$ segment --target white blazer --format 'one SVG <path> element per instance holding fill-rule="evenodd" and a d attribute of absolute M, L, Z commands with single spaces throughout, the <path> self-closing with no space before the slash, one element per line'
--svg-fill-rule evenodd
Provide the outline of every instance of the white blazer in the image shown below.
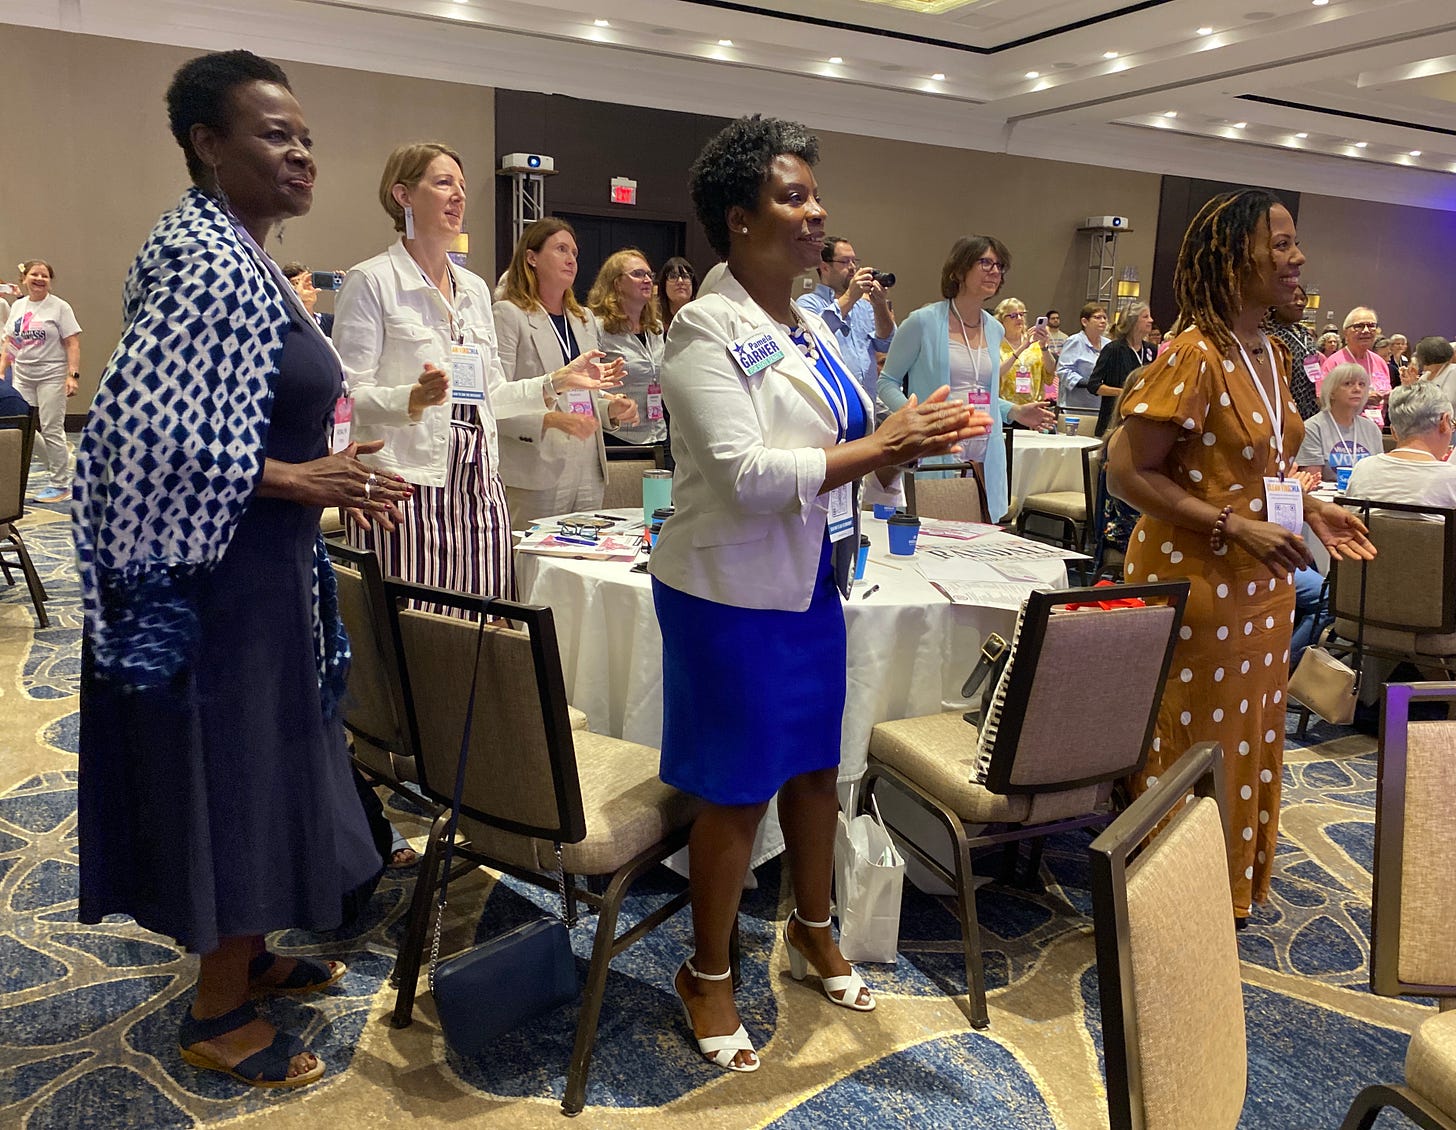
<path fill-rule="evenodd" d="M 364 461 L 418 484 L 441 487 L 447 479 L 451 403 L 426 408 L 417 422 L 409 417 L 409 395 L 427 361 L 448 372 L 451 345 L 448 312 L 440 294 L 426 279 L 401 242 L 349 270 L 337 299 L 332 341 L 343 362 L 350 392 L 355 400 L 354 438 L 361 442 L 384 439 L 385 447 Z M 554 399 L 547 378 L 532 382 L 508 383 L 500 362 L 489 287 L 478 275 L 453 265 L 456 308 L 466 342 L 482 352 L 486 381 L 486 401 L 477 405 L 491 468 L 499 467 L 496 418 L 544 411 L 547 397 Z"/>
<path fill-rule="evenodd" d="M 836 418 L 809 362 L 781 326 L 752 299 L 727 269 L 676 315 L 670 329 L 661 380 L 672 423 L 675 513 L 664 526 L 650 558 L 652 574 L 670 587 L 711 601 L 747 608 L 803 611 L 810 605 L 827 524 L 827 497 L 818 494 L 826 476 L 826 450 L 837 442 Z M 768 332 L 784 356 L 754 376 L 746 376 L 730 352 L 734 341 Z M 817 315 L 799 311 L 822 347 L 838 352 L 833 336 Z M 866 479 L 868 496 L 899 503 L 903 497 L 899 484 L 887 491 L 873 474 Z M 874 421 L 873 403 L 851 376 L 867 421 Z"/>
<path fill-rule="evenodd" d="M 600 426 L 590 439 L 577 439 L 555 428 L 543 433 L 542 421 L 547 409 L 542 404 L 537 411 L 497 421 L 501 456 L 500 473 L 504 484 L 520 489 L 539 490 L 553 486 L 571 457 L 593 443 L 604 482 L 607 475 L 607 462 Z M 565 364 L 560 342 L 544 308 L 528 313 L 508 300 L 500 300 L 493 305 L 501 362 L 508 382 L 531 381 L 554 372 Z M 600 325 L 591 310 L 582 309 L 586 322 L 571 319 L 571 327 L 581 353 L 600 348 Z M 606 401 L 596 394 L 593 398 L 598 422 L 609 427 Z"/>

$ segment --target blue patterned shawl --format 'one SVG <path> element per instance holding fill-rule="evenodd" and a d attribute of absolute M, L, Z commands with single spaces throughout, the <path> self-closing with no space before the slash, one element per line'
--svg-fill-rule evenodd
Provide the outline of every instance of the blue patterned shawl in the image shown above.
<path fill-rule="evenodd" d="M 194 188 L 157 222 L 128 273 L 124 293 L 125 331 L 107 366 L 78 449 L 73 522 L 87 633 L 97 677 L 135 690 L 164 685 L 190 664 L 200 635 L 196 602 L 201 581 L 220 561 L 262 476 L 275 375 L 291 319 L 286 299 L 272 275 L 216 202 Z M 314 642 L 325 714 L 331 717 L 342 693 L 349 660 L 348 641 L 338 617 L 333 574 L 320 537 L 314 567 Z"/>

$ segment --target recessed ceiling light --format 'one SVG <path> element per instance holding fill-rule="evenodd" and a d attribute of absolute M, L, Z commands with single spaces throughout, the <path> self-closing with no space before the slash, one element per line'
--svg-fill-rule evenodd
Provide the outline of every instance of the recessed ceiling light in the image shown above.
<path fill-rule="evenodd" d="M 1328 4 L 1329 0 L 1312 0 L 1313 6 L 1325 6 Z"/>
<path fill-rule="evenodd" d="M 1163 116 L 1166 118 L 1175 118 L 1178 116 L 1178 112 L 1175 110 L 1171 110 L 1164 112 Z"/>
<path fill-rule="evenodd" d="M 1036 79 L 1040 77 L 1040 72 L 1035 70 L 1026 72 L 1024 77 L 1027 79 Z"/>
<path fill-rule="evenodd" d="M 1232 128 L 1241 130 L 1247 128 L 1247 122 L 1236 122 L 1232 124 Z"/>
<path fill-rule="evenodd" d="M 1107 51 L 1103 53 L 1103 58 L 1110 60 L 1118 57 L 1118 51 Z"/>
<path fill-rule="evenodd" d="M 833 56 L 828 60 L 830 64 L 838 65 L 842 64 L 844 61 L 842 57 L 838 56 Z"/>
<path fill-rule="evenodd" d="M 1366 148 L 1368 143 L 1363 141 L 1359 141 L 1354 144 L 1356 148 L 1362 149 Z"/>
<path fill-rule="evenodd" d="M 1297 138 L 1302 140 L 1308 138 L 1309 134 L 1306 132 L 1300 132 L 1293 135 Z"/>
<path fill-rule="evenodd" d="M 931 75 L 932 80 L 937 81 L 944 81 L 946 77 L 945 73 L 937 72 Z"/>
<path fill-rule="evenodd" d="M 724 38 L 717 41 L 719 47 L 731 47 L 735 45 L 731 39 Z"/>
<path fill-rule="evenodd" d="M 606 28 L 611 26 L 609 20 L 598 18 L 593 21 L 595 26 L 601 28 Z"/>
<path fill-rule="evenodd" d="M 1418 157 L 1422 156 L 1422 150 L 1413 150 L 1409 152 L 1409 156 L 1414 157 Z"/>
<path fill-rule="evenodd" d="M 1213 30 L 1213 27 L 1204 26 L 1196 29 L 1196 33 L 1201 36 L 1206 36 L 1212 34 Z"/>

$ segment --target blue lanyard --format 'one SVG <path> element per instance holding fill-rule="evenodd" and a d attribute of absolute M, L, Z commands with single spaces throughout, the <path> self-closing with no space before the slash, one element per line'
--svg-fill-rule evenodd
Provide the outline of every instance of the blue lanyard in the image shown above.
<path fill-rule="evenodd" d="M 837 429 L 837 442 L 842 442 L 847 438 L 849 414 L 846 389 L 850 378 L 843 368 L 817 340 L 807 328 L 800 327 L 798 331 L 807 341 L 812 342 L 819 357 L 823 359 L 834 375 L 834 380 L 827 377 L 807 354 L 804 359 L 810 366 L 816 382 L 828 401 L 835 418 Z"/>

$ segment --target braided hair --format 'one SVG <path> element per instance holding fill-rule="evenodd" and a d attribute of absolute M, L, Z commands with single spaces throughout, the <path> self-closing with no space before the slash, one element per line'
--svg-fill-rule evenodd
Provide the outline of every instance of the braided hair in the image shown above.
<path fill-rule="evenodd" d="M 1242 278 L 1251 266 L 1255 252 L 1254 240 L 1260 221 L 1267 223 L 1270 210 L 1281 202 L 1267 190 L 1250 188 L 1218 195 L 1204 205 L 1189 225 L 1180 248 L 1174 273 L 1174 295 L 1178 310 L 1179 329 L 1195 323 L 1215 348 L 1224 353 L 1237 349 L 1230 322 L 1243 307 Z"/>

